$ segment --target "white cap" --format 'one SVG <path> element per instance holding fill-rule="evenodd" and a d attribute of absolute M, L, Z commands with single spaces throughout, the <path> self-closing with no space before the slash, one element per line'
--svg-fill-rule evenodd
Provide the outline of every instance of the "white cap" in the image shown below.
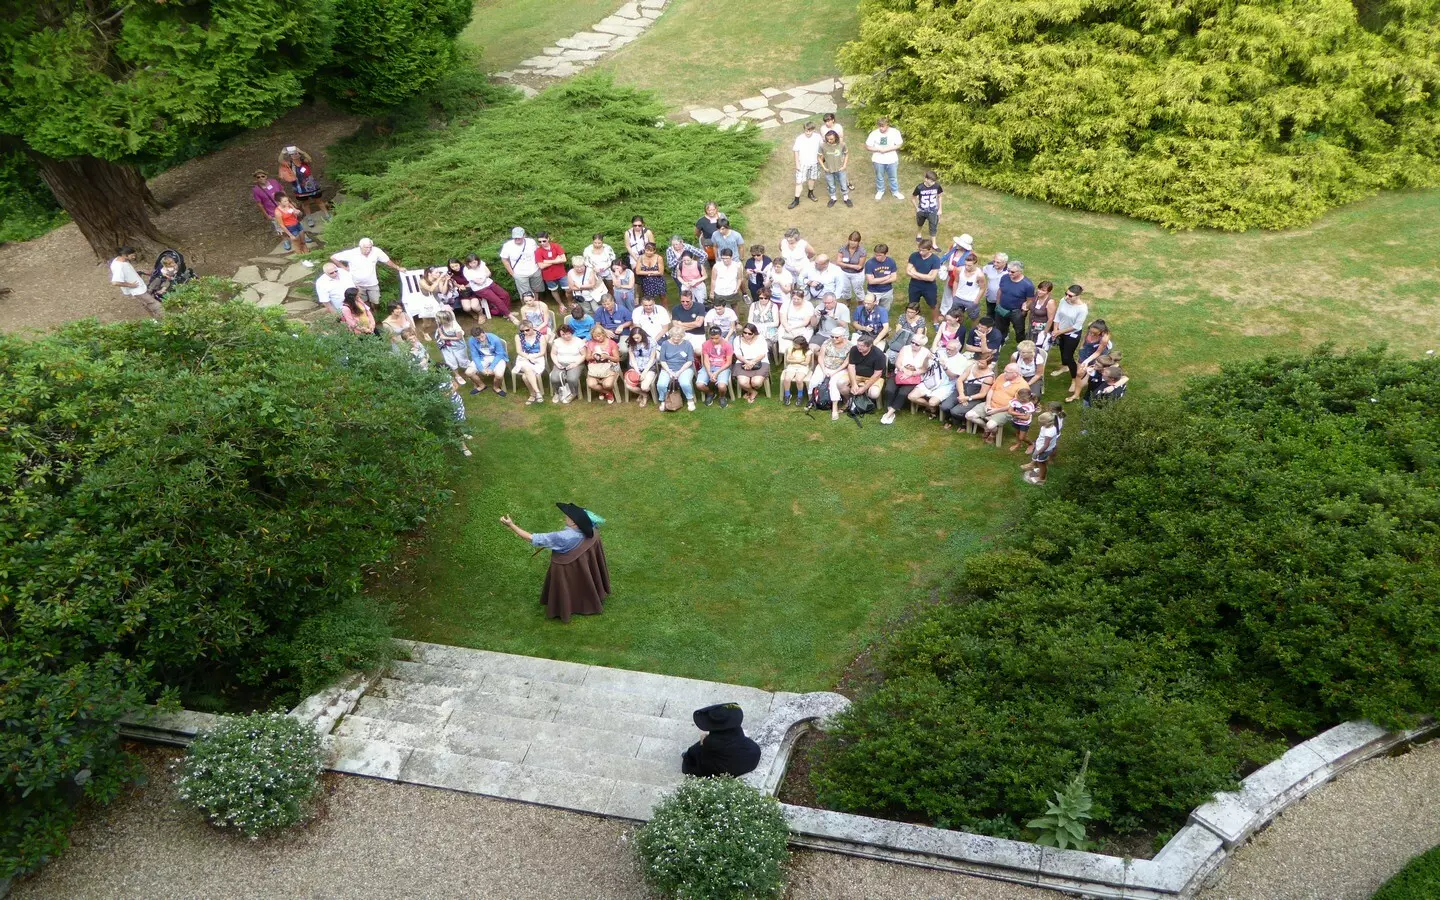
<path fill-rule="evenodd" d="M 831 331 L 832 337 L 843 337 L 848 335 L 848 332 L 846 328 L 842 326 L 837 326 Z"/>
<path fill-rule="evenodd" d="M 517 226 L 512 229 L 511 235 L 512 239 L 524 238 L 526 234 L 525 230 L 521 227 Z"/>
<path fill-rule="evenodd" d="M 968 234 L 963 234 L 954 238 L 954 242 L 961 247 L 965 249 L 973 249 L 973 237 Z"/>

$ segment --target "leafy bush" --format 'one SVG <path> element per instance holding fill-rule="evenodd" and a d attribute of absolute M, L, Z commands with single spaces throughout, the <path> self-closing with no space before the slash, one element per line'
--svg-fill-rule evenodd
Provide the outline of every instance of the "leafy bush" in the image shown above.
<path fill-rule="evenodd" d="M 348 191 L 366 198 L 340 207 L 326 234 L 331 243 L 342 246 L 368 235 L 392 254 L 416 265 L 476 251 L 489 258 L 492 268 L 503 273 L 496 254 L 514 225 L 547 230 L 566 247 L 577 251 L 596 232 L 605 232 L 616 245 L 632 215 L 642 214 L 662 242 L 672 232 L 689 235 L 706 199 L 715 199 L 726 209 L 738 209 L 752 197 L 748 186 L 768 157 L 771 149 L 756 130 L 722 131 L 709 126 L 657 127 L 666 109 L 649 94 L 617 85 L 598 75 L 572 79 L 549 89 L 534 99 L 484 110 L 420 158 L 393 164 L 380 176 L 347 178 Z M 536 190 L 534 176 L 536 161 L 543 159 L 544 187 Z"/>
<path fill-rule="evenodd" d="M 300 823 L 309 817 L 311 804 L 318 790 L 318 777 L 322 769 L 318 736 L 313 729 L 284 714 L 256 713 L 244 717 L 224 717 L 217 725 L 198 734 L 182 763 L 176 791 L 181 800 L 203 812 L 212 823 L 220 828 L 233 827 L 251 838 Z"/>
<path fill-rule="evenodd" d="M 32 239 L 64 223 L 65 215 L 40 177 L 39 170 L 23 152 L 0 150 L 0 244 Z"/>
<path fill-rule="evenodd" d="M 912 151 L 948 177 L 1076 208 L 1122 213 L 1177 228 L 1283 228 L 1312 221 L 1326 210 L 1382 189 L 1436 185 L 1440 175 L 1440 0 L 1325 0 L 1299 4 L 1276 0 L 1176 3 L 1169 0 L 957 3 L 916 0 L 864 0 L 860 38 L 840 51 L 844 70 L 869 77 L 856 86 L 856 99 L 897 120 Z"/>
<path fill-rule="evenodd" d="M 1440 362 L 1402 360 L 1375 350 L 1339 356 L 1324 350 L 1302 357 L 1269 357 L 1193 382 L 1180 400 L 1139 401 L 1092 412 L 1066 429 L 1065 463 L 993 550 L 970 557 L 951 601 L 926 610 L 888 639 L 879 656 L 884 683 L 845 713 L 824 743 L 812 776 L 823 801 L 840 808 L 906 813 L 993 833 L 1016 833 L 1023 815 L 1043 806 L 1055 772 L 1076 769 L 1087 750 L 1095 819 L 1115 831 L 1171 827 L 1212 791 L 1233 785 L 1243 766 L 1276 757 L 1284 735 L 1310 734 L 1342 720 L 1365 718 L 1403 727 L 1440 706 Z"/>
<path fill-rule="evenodd" d="M 756 791 L 738 779 L 726 777 L 687 779 L 676 792 L 656 806 L 650 822 L 639 832 L 636 845 L 647 881 L 662 895 L 683 900 L 730 900 L 734 898 L 781 897 L 785 887 L 783 865 L 787 858 L 786 845 L 788 830 L 777 801 Z"/>
<path fill-rule="evenodd" d="M 1388 881 L 1373 895 L 1372 900 L 1432 900 L 1440 895 L 1440 846 L 1414 858 L 1398 873 Z"/>
<path fill-rule="evenodd" d="M 341 105 L 361 114 L 378 114 L 416 96 L 422 95 L 456 64 L 458 54 L 455 39 L 468 23 L 473 9 L 472 0 L 335 0 L 333 14 L 336 53 L 333 61 L 319 72 L 319 84 L 322 90 Z"/>
<path fill-rule="evenodd" d="M 327 687 L 346 672 L 373 669 L 394 658 L 393 634 L 386 617 L 369 598 L 359 596 L 348 599 L 335 608 L 322 611 L 303 620 L 286 646 L 287 669 L 295 673 L 300 695 L 308 695 Z"/>
<path fill-rule="evenodd" d="M 155 696 L 159 685 L 220 694 L 297 684 L 288 647 L 301 623 L 355 595 L 369 567 L 388 556 L 401 534 L 422 521 L 438 492 L 454 427 L 449 401 L 427 376 L 378 342 L 293 327 L 280 312 L 224 300 L 236 290 L 230 282 L 207 277 L 171 293 L 163 322 L 76 323 L 34 342 L 0 336 L 0 596 L 0 755 L 0 801 L 6 838 L 3 875 L 33 867 L 53 851 L 68 802 L 80 793 L 102 801 L 118 789 L 117 719 L 126 709 Z"/>
<path fill-rule="evenodd" d="M 1089 850 L 1093 844 L 1087 840 L 1085 821 L 1090 819 L 1093 800 L 1085 785 L 1088 756 L 1079 773 L 1063 789 L 1055 792 L 1055 800 L 1047 803 L 1045 813 L 1027 823 L 1027 827 L 1038 830 L 1037 844 L 1063 849 Z"/>

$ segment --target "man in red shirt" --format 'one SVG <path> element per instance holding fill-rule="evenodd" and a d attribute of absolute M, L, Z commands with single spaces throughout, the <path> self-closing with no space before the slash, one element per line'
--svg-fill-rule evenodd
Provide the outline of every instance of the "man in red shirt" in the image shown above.
<path fill-rule="evenodd" d="M 546 290 L 553 298 L 558 308 L 562 310 L 566 309 L 565 298 L 566 276 L 568 261 L 563 247 L 557 242 L 551 240 L 548 232 L 541 231 L 536 235 L 537 243 L 535 258 Z"/>

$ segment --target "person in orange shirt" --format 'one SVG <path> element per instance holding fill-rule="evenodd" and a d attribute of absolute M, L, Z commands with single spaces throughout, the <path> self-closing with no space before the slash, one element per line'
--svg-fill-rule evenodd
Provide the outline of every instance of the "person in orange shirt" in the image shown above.
<path fill-rule="evenodd" d="M 993 435 L 995 430 L 1012 421 L 1011 401 L 1015 400 L 1020 390 L 1028 386 L 1017 365 L 1012 363 L 1006 366 L 1002 373 L 994 382 L 984 404 L 978 405 L 966 414 L 966 420 L 984 426 L 986 437 Z"/>

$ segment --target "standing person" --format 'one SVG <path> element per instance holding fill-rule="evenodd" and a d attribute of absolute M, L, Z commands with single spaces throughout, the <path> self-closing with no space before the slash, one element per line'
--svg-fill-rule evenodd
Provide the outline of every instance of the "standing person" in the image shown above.
<path fill-rule="evenodd" d="M 698 245 L 705 253 L 708 262 L 712 263 L 716 261 L 718 249 L 714 244 L 713 237 L 719 226 L 719 222 L 723 217 L 714 201 L 706 202 L 703 215 L 695 222 L 695 238 Z"/>
<path fill-rule="evenodd" d="M 1088 317 L 1088 304 L 1080 299 L 1084 287 L 1073 283 L 1067 288 L 1065 293 L 1057 305 L 1051 325 L 1051 336 L 1059 346 L 1062 368 L 1058 368 L 1050 373 L 1050 377 L 1058 377 L 1067 370 L 1072 380 L 1078 375 L 1075 354 L 1080 342 L 1081 333 Z"/>
<path fill-rule="evenodd" d="M 550 350 L 551 362 L 552 403 L 569 404 L 579 393 L 581 377 L 585 360 L 586 344 L 575 336 L 573 327 L 567 324 L 559 325 L 557 338 L 551 343 Z"/>
<path fill-rule="evenodd" d="M 653 346 L 658 344 L 668 332 L 672 321 L 669 311 L 655 302 L 655 298 L 646 296 L 632 314 L 632 320 L 636 328 L 646 334 Z"/>
<path fill-rule="evenodd" d="M 816 255 L 816 250 L 802 237 L 798 228 L 791 227 L 786 229 L 778 246 L 778 255 L 784 261 L 785 269 L 797 282 L 809 267 L 809 263 Z"/>
<path fill-rule="evenodd" d="M 384 264 L 400 275 L 402 267 L 393 261 L 383 249 L 376 247 L 370 238 L 362 237 L 355 247 L 332 254 L 330 260 L 346 269 L 361 296 L 371 305 L 380 303 L 380 291 L 378 281 L 378 266 Z"/>
<path fill-rule="evenodd" d="M 753 404 L 758 396 L 758 391 L 766 386 L 770 373 L 769 344 L 755 324 L 747 323 L 734 343 L 733 379 L 737 389 L 745 398 L 747 402 Z"/>
<path fill-rule="evenodd" d="M 284 242 L 286 249 L 294 250 L 294 239 L 301 239 L 304 250 L 308 250 L 315 241 L 304 225 L 300 211 L 289 196 L 278 195 L 275 199 L 274 220 L 276 225 L 287 237 Z"/>
<path fill-rule="evenodd" d="M 695 411 L 694 392 L 695 349 L 687 339 L 684 328 L 678 323 L 673 323 L 665 340 L 659 344 L 657 351 L 659 362 L 657 385 L 658 406 L 662 412 L 666 411 L 666 402 L 672 384 L 678 384 L 685 399 L 689 411 Z"/>
<path fill-rule="evenodd" d="M 1010 404 L 1011 424 L 1015 433 L 1014 443 L 1008 448 L 1011 453 L 1023 449 L 1029 453 L 1029 446 L 1028 433 L 1036 406 L 1032 393 L 1028 387 L 1021 387 Z"/>
<path fill-rule="evenodd" d="M 876 128 L 871 131 L 866 141 L 866 149 L 872 153 L 872 162 L 875 173 L 876 189 L 875 200 L 879 201 L 883 198 L 887 182 L 895 199 L 903 199 L 899 189 L 898 176 L 898 151 L 903 145 L 903 137 L 899 129 L 891 127 L 887 117 L 878 119 Z"/>
<path fill-rule="evenodd" d="M 253 182 L 251 190 L 252 199 L 256 204 L 277 235 L 281 236 L 283 249 L 288 252 L 293 249 L 290 234 L 283 229 L 275 217 L 277 195 L 283 198 L 285 189 L 283 185 L 263 170 L 256 169 L 252 174 Z"/>
<path fill-rule="evenodd" d="M 750 257 L 746 262 L 744 267 L 748 292 L 752 304 L 757 301 L 763 288 L 770 293 L 766 274 L 772 263 L 771 257 L 766 256 L 764 245 L 754 245 L 751 249 Z"/>
<path fill-rule="evenodd" d="M 1025 338 L 1035 342 L 1042 351 L 1048 346 L 1050 328 L 1053 321 L 1057 302 L 1053 296 L 1054 283 L 1046 279 L 1035 285 L 1036 293 L 1034 299 L 1027 305 L 1028 327 Z"/>
<path fill-rule="evenodd" d="M 677 285 L 683 293 L 687 289 L 698 303 L 703 304 L 706 298 L 705 277 L 705 253 L 701 249 L 683 241 L 680 235 L 672 235 L 665 257 L 666 263 Z"/>
<path fill-rule="evenodd" d="M 853 304 L 857 302 L 868 292 L 866 286 L 865 267 L 867 260 L 867 251 L 863 245 L 861 233 L 853 230 L 848 237 L 847 242 L 837 251 L 836 262 L 843 274 L 842 288 L 839 297 Z"/>
<path fill-rule="evenodd" d="M 797 406 L 802 404 L 803 393 L 809 377 L 810 369 L 808 364 L 809 348 L 806 338 L 802 336 L 796 336 L 790 346 L 784 353 L 784 367 L 781 373 L 780 385 L 782 390 L 782 405 L 789 405 L 791 401 L 791 388 L 793 387 Z"/>
<path fill-rule="evenodd" d="M 795 169 L 795 195 L 788 208 L 793 209 L 799 205 L 802 185 L 804 185 L 809 199 L 813 201 L 817 200 L 814 189 L 820 170 L 820 154 L 822 140 L 813 121 L 806 121 L 801 132 L 795 139 L 792 146 Z"/>
<path fill-rule="evenodd" d="M 874 255 L 864 264 L 865 286 L 866 290 L 875 293 L 880 304 L 888 308 L 892 305 L 894 286 L 898 278 L 898 266 L 895 260 L 889 256 L 888 244 L 881 243 L 874 246 Z"/>
<path fill-rule="evenodd" d="M 612 294 L 618 306 L 632 312 L 637 304 L 636 292 L 636 277 L 625 261 L 616 259 L 611 268 L 611 279 Z"/>
<path fill-rule="evenodd" d="M 519 327 L 516 337 L 516 355 L 514 371 L 528 388 L 527 406 L 543 402 L 542 378 L 544 374 L 548 340 L 530 321 L 523 321 Z"/>
<path fill-rule="evenodd" d="M 931 314 L 939 321 L 936 313 L 938 296 L 937 283 L 941 263 L 939 257 L 933 253 L 933 244 L 927 239 L 922 239 L 917 250 L 909 258 L 906 270 L 909 280 L 908 290 L 910 303 L 923 300 L 930 308 Z"/>
<path fill-rule="evenodd" d="M 820 149 L 820 165 L 824 175 L 829 196 L 827 207 L 833 207 L 837 201 L 837 187 L 846 207 L 853 207 L 847 173 L 848 159 L 848 149 L 837 130 L 825 131 Z"/>
<path fill-rule="evenodd" d="M 504 340 L 489 330 L 481 323 L 471 328 L 467 348 L 471 361 L 476 367 L 478 385 L 470 392 L 477 395 L 486 389 L 482 379 L 486 376 L 491 376 L 496 396 L 506 397 L 504 375 L 509 362 L 508 350 Z"/>
<path fill-rule="evenodd" d="M 612 247 L 605 242 L 603 233 L 595 233 L 592 237 L 592 243 L 586 246 L 582 252 L 583 259 L 588 267 L 607 285 L 612 285 L 612 268 L 618 257 Z"/>
<path fill-rule="evenodd" d="M 745 273 L 742 265 L 734 257 L 733 250 L 729 247 L 723 247 L 718 250 L 719 255 L 711 274 L 711 295 L 717 304 L 736 307 L 740 299 L 742 282 Z"/>
<path fill-rule="evenodd" d="M 516 287 L 516 296 L 524 296 L 527 292 L 539 298 L 546 288 L 536 259 L 537 243 L 526 236 L 525 229 L 517 226 L 512 229 L 511 240 L 503 244 L 499 251 L 499 257 L 507 272 L 512 278 Z"/>
<path fill-rule="evenodd" d="M 732 344 L 717 325 L 708 328 L 708 339 L 702 343 L 699 353 L 701 364 L 697 372 L 695 383 L 697 389 L 703 393 L 705 406 L 710 406 L 717 395 L 722 409 L 727 406 L 734 352 Z"/>
<path fill-rule="evenodd" d="M 552 553 L 541 596 L 548 618 L 560 618 L 563 623 L 568 623 L 572 615 L 592 615 L 603 613 L 603 601 L 610 593 L 609 575 L 603 547 L 595 527 L 605 520 L 572 503 L 556 503 L 564 516 L 565 528 L 561 531 L 533 534 L 517 526 L 509 515 L 502 516 L 499 521 L 519 537 L 538 549 L 550 549 Z"/>
<path fill-rule="evenodd" d="M 469 298 L 462 295 L 462 305 L 465 309 L 478 317 L 483 310 L 481 300 L 488 304 L 492 316 L 503 318 L 508 317 L 511 311 L 512 297 L 493 278 L 487 264 L 476 253 L 467 255 L 462 271 L 462 276 L 470 292 Z"/>
<path fill-rule="evenodd" d="M 931 351 L 927 348 L 924 330 L 909 334 L 908 343 L 904 344 L 897 353 L 893 372 L 886 384 L 885 401 L 886 410 L 881 419 L 881 423 L 886 425 L 893 424 L 897 413 L 908 401 L 910 393 L 920 384 L 931 363 Z"/>
<path fill-rule="evenodd" d="M 119 287 L 123 295 L 137 301 L 147 314 L 156 319 L 163 318 L 163 309 L 161 303 L 149 292 L 145 283 L 134 266 L 137 255 L 136 249 L 128 245 L 118 248 L 116 256 L 109 263 L 111 285 Z"/>
<path fill-rule="evenodd" d="M 1035 287 L 1032 281 L 1024 275 L 1024 263 L 1018 260 L 1008 261 L 1006 277 L 1001 279 L 998 294 L 996 323 L 1002 335 L 1002 346 L 1013 325 L 1018 340 L 1024 339 L 1026 332 L 1026 312 L 1036 295 Z"/>
<path fill-rule="evenodd" d="M 942 211 L 942 202 L 943 188 L 939 185 L 936 173 L 932 170 L 926 170 L 923 174 L 923 180 L 912 191 L 912 203 L 915 209 L 917 230 L 917 244 L 923 239 L 923 228 L 928 224 L 930 241 L 934 244 Z"/>
<path fill-rule="evenodd" d="M 955 303 L 955 290 L 959 285 L 957 275 L 963 270 L 964 262 L 971 253 L 973 238 L 967 234 L 952 237 L 952 246 L 941 256 L 942 265 L 941 278 L 941 293 L 939 310 L 942 314 L 950 309 Z M 978 317 L 978 311 L 970 317 Z"/>
<path fill-rule="evenodd" d="M 632 270 L 639 270 L 639 261 L 644 254 L 648 244 L 656 243 L 654 233 L 646 225 L 643 217 L 635 216 L 632 220 L 632 226 L 625 232 L 624 241 Z"/>
<path fill-rule="evenodd" d="M 349 273 L 332 262 L 326 262 L 322 268 L 322 274 L 316 278 L 315 287 L 316 302 L 330 307 L 339 315 L 346 289 L 356 287 Z"/>
<path fill-rule="evenodd" d="M 995 252 L 991 262 L 982 268 L 986 281 L 986 316 L 996 317 L 996 311 L 1000 280 L 1006 276 L 1009 257 L 1005 252 Z"/>
<path fill-rule="evenodd" d="M 355 335 L 367 335 L 374 334 L 376 326 L 376 321 L 370 307 L 363 298 L 359 289 L 353 287 L 345 290 L 340 313 L 342 323 Z"/>
<path fill-rule="evenodd" d="M 711 237 L 711 245 L 717 257 L 727 249 L 731 251 L 731 255 L 738 263 L 743 257 L 744 238 L 742 234 L 731 227 L 729 220 L 721 214 L 717 222 L 717 226 Z M 716 260 L 712 258 L 712 263 Z"/>
<path fill-rule="evenodd" d="M 1039 432 L 1033 445 L 1031 460 L 1021 467 L 1025 479 L 1029 484 L 1041 485 L 1045 483 L 1049 463 L 1058 442 L 1059 433 L 1055 414 L 1048 411 L 1037 417 Z"/>
<path fill-rule="evenodd" d="M 835 112 L 823 114 L 820 130 L 823 138 L 834 132 L 843 143 L 845 131 L 844 127 L 837 121 Z"/>
<path fill-rule="evenodd" d="M 627 340 L 628 346 L 629 369 L 624 376 L 631 389 L 639 394 L 638 404 L 642 409 L 648 404 L 650 392 L 655 382 L 658 364 L 658 358 L 655 345 L 643 330 L 634 330 Z"/>
<path fill-rule="evenodd" d="M 614 389 L 620 374 L 620 352 L 617 344 L 602 326 L 596 326 L 592 331 L 590 338 L 586 343 L 586 378 L 589 389 L 605 398 L 607 405 L 613 405 L 615 401 Z"/>
<path fill-rule="evenodd" d="M 959 308 L 967 320 L 978 320 L 981 316 L 981 298 L 985 295 L 987 288 L 987 277 L 978 264 L 978 260 L 974 252 L 966 252 L 961 265 L 951 271 L 948 288 L 953 294 L 953 306 Z"/>
<path fill-rule="evenodd" d="M 318 207 L 327 222 L 332 218 L 328 204 L 323 197 L 323 190 L 310 155 L 292 144 L 282 149 L 278 159 L 278 173 L 281 181 L 288 185 L 295 199 L 304 211 L 308 224 L 313 224 L 313 215 Z"/>
<path fill-rule="evenodd" d="M 545 290 L 549 292 L 556 305 L 557 310 L 566 307 L 566 265 L 567 259 L 564 249 L 558 242 L 552 241 L 548 232 L 542 231 L 537 234 L 535 258 Z"/>

